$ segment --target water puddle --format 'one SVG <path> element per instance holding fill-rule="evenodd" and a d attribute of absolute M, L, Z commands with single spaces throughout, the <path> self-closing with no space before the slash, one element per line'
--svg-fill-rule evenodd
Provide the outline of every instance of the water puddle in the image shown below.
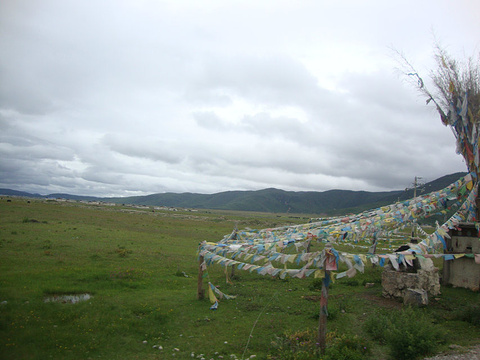
<path fill-rule="evenodd" d="M 81 294 L 61 295 L 55 295 L 44 299 L 44 302 L 49 302 L 68 303 L 75 304 L 82 301 L 86 301 L 92 298 L 91 294 L 86 293 L 85 294 Z"/>

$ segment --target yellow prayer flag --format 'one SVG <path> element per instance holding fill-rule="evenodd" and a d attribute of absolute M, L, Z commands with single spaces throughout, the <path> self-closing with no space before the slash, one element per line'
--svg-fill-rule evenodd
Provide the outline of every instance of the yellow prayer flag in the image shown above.
<path fill-rule="evenodd" d="M 334 283 L 335 283 L 336 279 L 336 274 L 338 273 L 331 271 L 330 274 L 331 282 Z"/>
<path fill-rule="evenodd" d="M 473 186 L 473 182 L 471 181 L 467 183 L 466 186 L 469 191 L 472 190 Z"/>
<path fill-rule="evenodd" d="M 217 301 L 218 301 L 209 283 L 208 290 L 209 298 L 212 304 L 216 302 Z"/>

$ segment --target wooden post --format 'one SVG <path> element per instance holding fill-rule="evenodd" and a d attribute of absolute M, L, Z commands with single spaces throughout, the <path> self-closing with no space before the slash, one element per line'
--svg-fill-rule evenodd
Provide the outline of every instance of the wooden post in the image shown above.
<path fill-rule="evenodd" d="M 319 323 L 317 345 L 320 349 L 321 353 L 324 354 L 326 349 L 327 318 L 328 314 L 328 289 L 330 281 L 330 270 L 326 270 L 327 256 L 327 250 L 332 248 L 332 244 L 327 243 L 324 250 L 325 252 L 325 258 L 324 262 L 323 267 L 325 274 L 322 284 L 320 304 Z"/>
<path fill-rule="evenodd" d="M 480 197 L 479 199 L 480 191 L 480 185 L 478 185 L 477 190 L 477 196 L 475 200 L 476 214 L 475 212 L 476 220 L 478 223 L 480 220 Z"/>
<path fill-rule="evenodd" d="M 238 222 L 235 222 L 235 224 L 233 232 L 231 238 L 231 240 L 237 240 L 238 235 Z M 233 265 L 231 271 L 231 279 L 233 279 L 235 275 L 235 265 Z"/>
<path fill-rule="evenodd" d="M 204 257 L 200 255 L 199 258 L 199 269 L 197 287 L 197 299 L 202 300 L 200 299 L 204 299 L 205 291 L 203 288 L 203 272 L 202 265 L 204 262 Z"/>
<path fill-rule="evenodd" d="M 375 232 L 373 236 L 373 243 L 369 250 L 369 254 L 370 252 L 373 256 L 376 252 L 377 242 L 378 242 L 377 237 L 377 233 Z M 372 262 L 372 267 L 374 267 L 376 266 L 375 263 Z"/>
<path fill-rule="evenodd" d="M 330 271 L 325 269 L 325 277 L 322 284 L 320 304 L 319 324 L 318 335 L 318 346 L 322 354 L 325 354 L 326 346 L 327 319 L 328 313 L 328 283 L 330 280 Z"/>

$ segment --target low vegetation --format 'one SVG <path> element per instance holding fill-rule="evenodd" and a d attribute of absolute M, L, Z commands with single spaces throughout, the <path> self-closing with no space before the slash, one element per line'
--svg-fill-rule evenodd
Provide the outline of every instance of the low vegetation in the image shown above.
<path fill-rule="evenodd" d="M 366 266 L 366 272 L 351 279 L 340 279 L 330 287 L 327 350 L 323 356 L 317 353 L 316 334 L 318 322 L 320 287 L 316 279 L 275 279 L 238 270 L 232 277 L 232 283 L 227 283 L 224 269 L 218 265 L 210 267 L 206 278 L 226 294 L 238 296 L 232 300 L 221 300 L 217 311 L 210 310 L 210 301 L 196 299 L 198 267 L 197 246 L 202 241 L 219 241 L 234 228 L 262 228 L 307 222 L 309 218 L 303 215 L 253 213 L 226 211 L 157 211 L 50 201 L 3 198 L 0 203 L 0 359 L 169 359 L 248 359 L 387 359 L 416 358 L 435 352 L 448 350 L 448 345 L 468 346 L 477 343 L 480 336 L 479 313 L 480 294 L 463 289 L 443 288 L 440 296 L 430 299 L 431 306 L 420 309 L 404 309 L 400 302 L 381 298 L 381 268 Z"/>

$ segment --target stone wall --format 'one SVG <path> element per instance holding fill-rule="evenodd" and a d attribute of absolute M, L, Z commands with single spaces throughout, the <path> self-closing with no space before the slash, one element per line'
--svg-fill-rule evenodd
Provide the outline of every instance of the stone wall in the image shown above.
<path fill-rule="evenodd" d="M 431 259 L 420 260 L 420 269 L 416 270 L 416 272 L 403 270 L 396 271 L 394 268 L 389 265 L 385 266 L 382 276 L 382 288 L 383 286 L 382 296 L 389 298 L 404 298 L 407 289 L 419 289 L 424 290 L 431 296 L 435 296 L 440 294 L 440 281 L 438 268 L 434 267 L 433 263 Z"/>

